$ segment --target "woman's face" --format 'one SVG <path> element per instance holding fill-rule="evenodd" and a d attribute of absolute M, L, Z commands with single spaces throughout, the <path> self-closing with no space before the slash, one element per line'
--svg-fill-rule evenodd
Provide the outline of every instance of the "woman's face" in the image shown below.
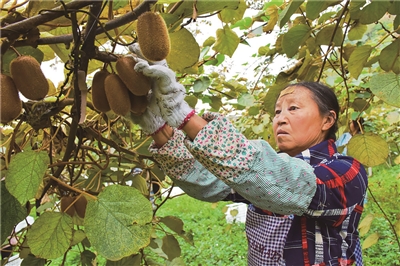
<path fill-rule="evenodd" d="M 333 125 L 335 119 L 330 116 L 321 116 L 317 103 L 313 100 L 311 91 L 305 87 L 299 86 L 294 86 L 283 90 L 276 103 L 275 114 L 273 121 L 273 126 L 274 134 L 279 150 L 287 153 L 292 157 L 311 147 L 323 141 L 328 132 L 329 128 Z"/>

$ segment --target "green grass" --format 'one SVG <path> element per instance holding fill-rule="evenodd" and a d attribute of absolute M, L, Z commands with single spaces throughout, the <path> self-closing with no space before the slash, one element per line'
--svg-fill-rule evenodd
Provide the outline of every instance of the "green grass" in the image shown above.
<path fill-rule="evenodd" d="M 223 265 L 236 266 L 246 265 L 247 249 L 247 242 L 245 234 L 245 226 L 241 223 L 227 224 L 223 208 L 232 202 L 207 203 L 197 200 L 185 195 L 168 200 L 157 212 L 157 216 L 161 217 L 166 216 L 175 216 L 180 218 L 184 223 L 184 230 L 187 231 L 191 230 L 194 237 L 194 246 L 190 245 L 181 238 L 177 237 L 181 247 L 183 259 L 187 265 Z"/>

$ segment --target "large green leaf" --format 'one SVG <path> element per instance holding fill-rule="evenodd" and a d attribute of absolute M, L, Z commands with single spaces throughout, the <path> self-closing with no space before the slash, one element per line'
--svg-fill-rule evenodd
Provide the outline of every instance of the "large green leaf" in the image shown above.
<path fill-rule="evenodd" d="M 397 39 L 383 49 L 379 57 L 379 63 L 382 69 L 386 71 L 392 71 L 397 74 L 400 74 L 400 39 Z"/>
<path fill-rule="evenodd" d="M 388 145 L 385 140 L 378 135 L 371 133 L 366 133 L 364 134 L 358 134 L 352 137 L 348 144 L 348 154 L 358 160 L 364 165 L 368 167 L 371 167 L 379 165 L 385 162 L 389 154 L 389 149 Z"/>
<path fill-rule="evenodd" d="M 385 102 L 396 107 L 400 107 L 400 76 L 393 73 L 381 73 L 371 77 L 370 84 L 370 88 L 373 93 L 379 98 Z"/>
<path fill-rule="evenodd" d="M 227 25 L 226 25 L 221 29 L 217 29 L 216 33 L 217 39 L 215 45 L 213 46 L 213 50 L 220 53 L 227 55 L 231 57 L 239 45 L 240 39 L 234 31 Z"/>
<path fill-rule="evenodd" d="M 15 225 L 24 219 L 27 215 L 27 210 L 18 202 L 16 198 L 11 195 L 6 188 L 4 182 L 0 182 L 1 190 L 1 237 L 0 241 L 2 244 L 5 240 L 11 233 Z"/>
<path fill-rule="evenodd" d="M 298 51 L 300 46 L 307 40 L 311 33 L 311 30 L 309 26 L 302 24 L 298 24 L 290 29 L 287 33 L 283 35 L 282 44 L 283 51 L 285 52 L 288 57 L 293 57 Z"/>
<path fill-rule="evenodd" d="M 105 188 L 99 195 L 97 200 L 88 202 L 84 223 L 87 236 L 93 247 L 99 254 L 110 260 L 115 261 L 136 253 L 141 249 L 149 244 L 152 226 L 151 222 L 153 213 L 151 202 L 147 199 L 135 188 L 117 185 L 112 185 Z"/>
<path fill-rule="evenodd" d="M 334 1 L 324 0 L 325 1 L 317 0 L 309 0 L 307 1 L 306 10 L 306 14 L 307 18 L 313 20 L 317 18 L 321 15 L 322 15 L 321 12 L 327 8 L 329 6 L 337 4 L 341 2 L 342 1 L 332 0 Z"/>
<path fill-rule="evenodd" d="M 348 65 L 348 69 L 350 73 L 350 75 L 356 79 L 357 79 L 365 65 L 367 61 L 370 56 L 372 49 L 373 48 L 369 45 L 362 45 L 364 46 L 359 46 L 354 49 L 350 56 Z"/>
<path fill-rule="evenodd" d="M 28 231 L 27 236 L 28 244 L 32 253 L 38 257 L 49 259 L 54 259 L 61 256 L 69 249 L 73 236 L 73 222 L 70 216 L 61 212 L 44 212 L 34 223 Z"/>
<path fill-rule="evenodd" d="M 280 14 L 279 17 L 279 27 L 281 28 L 288 22 L 290 18 L 296 11 L 304 1 L 305 0 L 294 0 L 290 2 Z"/>
<path fill-rule="evenodd" d="M 372 1 L 360 11 L 360 15 L 359 19 L 360 23 L 365 24 L 370 24 L 375 22 L 384 16 L 384 15 L 390 6 L 391 4 L 389 0 L 382 0 L 378 1 Z"/>
<path fill-rule="evenodd" d="M 183 69 L 191 67 L 197 63 L 200 55 L 200 49 L 198 44 L 191 33 L 187 29 L 183 28 L 175 32 L 171 33 L 170 32 L 171 49 L 170 53 L 166 59 L 169 65 L 169 67 L 175 71 L 183 71 Z"/>
<path fill-rule="evenodd" d="M 6 179 L 6 186 L 9 192 L 22 204 L 24 204 L 35 196 L 45 174 L 49 161 L 48 155 L 45 151 L 41 151 L 27 150 L 28 151 L 21 152 L 12 157 L 9 167 Z"/>
<path fill-rule="evenodd" d="M 343 32 L 341 28 L 334 25 L 329 25 L 325 27 L 321 29 L 322 30 L 317 33 L 316 39 L 316 43 L 320 45 L 331 45 L 331 39 L 334 45 L 335 46 L 339 46 L 342 44 L 343 38 Z"/>
<path fill-rule="evenodd" d="M 368 28 L 368 26 L 360 23 L 356 23 L 355 25 L 351 26 L 350 31 L 349 31 L 347 36 L 350 41 L 357 40 L 361 39 L 364 35 Z"/>

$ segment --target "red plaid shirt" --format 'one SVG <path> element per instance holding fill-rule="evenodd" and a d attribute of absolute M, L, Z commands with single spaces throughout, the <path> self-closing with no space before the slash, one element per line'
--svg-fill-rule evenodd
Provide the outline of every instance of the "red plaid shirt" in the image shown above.
<path fill-rule="evenodd" d="M 317 190 L 306 214 L 302 216 L 295 216 L 288 234 L 284 249 L 284 258 L 286 266 L 299 265 L 353 265 L 357 257 L 358 266 L 361 261 L 361 252 L 358 232 L 357 228 L 363 208 L 367 185 L 367 175 L 363 166 L 356 160 L 350 157 L 339 154 L 333 140 L 323 142 L 296 156 L 310 163 L 314 168 L 314 172 L 317 178 Z M 265 210 L 255 208 L 258 213 L 280 216 Z M 226 200 L 232 200 L 231 196 Z"/>

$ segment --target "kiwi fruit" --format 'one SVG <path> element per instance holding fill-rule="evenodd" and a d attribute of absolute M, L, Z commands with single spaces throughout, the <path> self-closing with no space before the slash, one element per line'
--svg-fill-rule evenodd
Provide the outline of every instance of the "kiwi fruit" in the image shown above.
<path fill-rule="evenodd" d="M 47 80 L 42 71 L 39 63 L 34 57 L 27 55 L 23 55 L 17 57 L 11 61 L 10 66 L 10 72 L 16 86 L 16 87 L 21 94 L 28 99 L 33 100 L 40 100 L 44 98 L 48 93 L 49 89 L 49 85 Z"/>
<path fill-rule="evenodd" d="M 107 76 L 104 83 L 106 96 L 111 109 L 115 114 L 123 116 L 127 115 L 130 111 L 131 107 L 129 93 L 129 91 L 121 79 L 118 74 L 112 73 Z"/>
<path fill-rule="evenodd" d="M 121 57 L 117 60 L 116 65 L 116 69 L 119 76 L 131 93 L 135 95 L 140 96 L 147 95 L 151 87 L 151 79 L 145 76 L 141 73 L 135 72 L 134 68 L 137 62 L 133 58 L 134 57 L 127 57 Z"/>
<path fill-rule="evenodd" d="M 105 113 L 111 110 L 110 106 L 107 99 L 105 91 L 105 79 L 110 73 L 106 70 L 101 70 L 97 72 L 96 72 L 93 78 L 92 85 L 92 101 L 94 106 L 97 110 Z"/>
<path fill-rule="evenodd" d="M 74 205 L 76 204 L 71 205 L 75 199 L 75 197 L 69 196 L 63 196 L 61 199 L 61 211 L 64 212 L 65 212 L 72 217 L 75 213 L 75 209 Z"/>
<path fill-rule="evenodd" d="M 82 196 L 79 196 L 77 200 L 74 204 L 75 210 L 79 217 L 84 218 L 85 216 L 86 209 L 87 205 L 87 198 L 86 200 L 85 196 L 81 195 Z"/>
<path fill-rule="evenodd" d="M 144 113 L 146 109 L 148 104 L 147 95 L 142 96 L 138 96 L 131 93 L 130 94 L 130 98 L 131 108 L 130 110 L 133 114 L 138 116 L 143 114 Z"/>
<path fill-rule="evenodd" d="M 144 57 L 151 61 L 160 61 L 166 58 L 170 52 L 171 48 L 170 40 L 168 30 L 165 22 L 161 15 L 157 12 L 147 11 L 139 16 L 137 20 L 137 30 L 138 42 L 140 46 L 140 49 Z"/>
<path fill-rule="evenodd" d="M 13 120 L 18 117 L 22 110 L 22 102 L 19 97 L 18 91 L 12 78 L 9 76 L 1 74 L 0 86 L 0 123 L 7 123 Z"/>

